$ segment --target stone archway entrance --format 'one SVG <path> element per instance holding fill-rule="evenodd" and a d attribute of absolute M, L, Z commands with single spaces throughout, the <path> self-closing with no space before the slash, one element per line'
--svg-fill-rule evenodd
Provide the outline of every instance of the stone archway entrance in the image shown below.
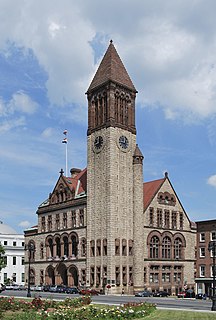
<path fill-rule="evenodd" d="M 52 266 L 48 266 L 46 272 L 45 279 L 45 283 L 49 285 L 55 285 L 55 275 L 54 268 Z"/>
<path fill-rule="evenodd" d="M 68 276 L 69 286 L 78 286 L 79 283 L 78 270 L 76 266 L 73 265 L 69 267 L 68 272 Z"/>
<path fill-rule="evenodd" d="M 68 286 L 68 284 L 67 269 L 64 263 L 60 263 L 56 268 L 57 274 L 56 284 L 61 285 L 63 285 Z"/>

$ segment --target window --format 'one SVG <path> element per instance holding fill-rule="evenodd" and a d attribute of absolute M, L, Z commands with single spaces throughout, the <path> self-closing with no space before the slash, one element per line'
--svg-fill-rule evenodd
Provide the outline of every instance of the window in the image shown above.
<path fill-rule="evenodd" d="M 170 273 L 162 273 L 162 282 L 170 282 Z"/>
<path fill-rule="evenodd" d="M 200 277 L 205 277 L 205 267 L 206 266 L 202 265 L 200 267 Z"/>
<path fill-rule="evenodd" d="M 120 284 L 120 268 L 121 267 L 117 266 L 115 268 L 115 276 L 116 280 L 115 278 L 116 282 L 116 285 L 119 286 Z"/>
<path fill-rule="evenodd" d="M 174 259 L 182 259 L 182 242 L 180 238 L 176 238 L 174 242 Z"/>
<path fill-rule="evenodd" d="M 40 259 L 44 259 L 44 246 L 42 242 L 40 245 Z"/>
<path fill-rule="evenodd" d="M 24 242 L 22 242 L 22 246 L 24 247 Z"/>
<path fill-rule="evenodd" d="M 125 256 L 127 255 L 127 240 L 126 239 L 122 239 L 122 255 Z"/>
<path fill-rule="evenodd" d="M 67 228 L 67 213 L 63 213 L 63 228 Z"/>
<path fill-rule="evenodd" d="M 205 233 L 203 232 L 201 233 L 200 234 L 200 242 L 205 242 Z"/>
<path fill-rule="evenodd" d="M 101 240 L 99 239 L 97 239 L 96 244 L 96 255 L 99 256 L 101 255 Z"/>
<path fill-rule="evenodd" d="M 7 266 L 7 256 L 3 256 L 2 259 L 3 257 L 3 261 Z"/>
<path fill-rule="evenodd" d="M 180 213 L 179 216 L 179 225 L 180 229 L 183 229 L 183 213 Z"/>
<path fill-rule="evenodd" d="M 96 285 L 99 285 L 100 284 L 101 274 L 101 268 L 102 267 L 98 266 L 96 268 Z"/>
<path fill-rule="evenodd" d="M 7 280 L 7 273 L 4 273 L 4 284 Z"/>
<path fill-rule="evenodd" d="M 130 239 L 128 243 L 130 244 L 128 244 L 129 248 L 129 256 L 132 256 L 133 254 L 133 240 Z"/>
<path fill-rule="evenodd" d="M 154 210 L 155 209 L 151 208 L 149 210 L 149 225 L 152 226 L 153 226 L 154 220 Z"/>
<path fill-rule="evenodd" d="M 14 241 L 13 244 L 13 246 L 16 246 L 16 241 Z"/>
<path fill-rule="evenodd" d="M 157 227 L 162 227 L 162 210 L 161 209 L 157 209 Z"/>
<path fill-rule="evenodd" d="M 51 231 L 52 229 L 52 216 L 50 215 L 48 215 L 48 231 Z"/>
<path fill-rule="evenodd" d="M 78 247 L 77 249 L 78 243 L 77 239 L 75 235 L 73 235 L 71 236 L 72 244 L 72 256 L 75 256 L 76 258 L 78 251 Z"/>
<path fill-rule="evenodd" d="M 213 266 L 209 267 L 212 269 L 210 269 L 211 277 L 213 277 L 213 274 L 214 270 Z M 215 276 L 216 274 L 216 265 L 215 267 Z"/>
<path fill-rule="evenodd" d="M 4 241 L 4 245 L 7 246 L 7 241 Z"/>
<path fill-rule="evenodd" d="M 86 256 L 86 239 L 84 238 L 82 238 L 81 243 L 81 256 Z"/>
<path fill-rule="evenodd" d="M 72 222 L 72 228 L 76 227 L 76 212 L 74 209 L 71 214 Z"/>
<path fill-rule="evenodd" d="M 172 229 L 176 229 L 177 227 L 177 214 L 174 210 L 172 213 Z"/>
<path fill-rule="evenodd" d="M 24 282 L 25 282 L 25 273 L 22 273 L 21 276 L 21 281 Z"/>
<path fill-rule="evenodd" d="M 24 265 L 25 260 L 23 256 L 21 259 L 21 264 Z"/>
<path fill-rule="evenodd" d="M 157 236 L 153 236 L 150 241 L 150 258 L 158 258 L 159 256 L 159 238 Z"/>
<path fill-rule="evenodd" d="M 92 240 L 90 242 L 90 256 L 95 256 L 95 242 L 96 241 Z"/>
<path fill-rule="evenodd" d="M 56 220 L 55 218 L 56 222 L 55 220 L 56 226 L 56 230 L 59 230 L 60 228 L 60 215 L 58 214 L 56 214 Z"/>
<path fill-rule="evenodd" d="M 43 285 L 44 281 L 44 270 L 40 270 L 40 284 Z"/>
<path fill-rule="evenodd" d="M 127 284 L 127 267 L 126 266 L 122 266 L 122 284 L 125 285 Z"/>
<path fill-rule="evenodd" d="M 45 232 L 46 229 L 45 224 L 45 219 L 44 215 L 41 219 L 41 231 L 44 232 Z"/>
<path fill-rule="evenodd" d="M 16 283 L 16 273 L 13 273 L 12 278 L 13 282 Z"/>
<path fill-rule="evenodd" d="M 93 286 L 94 284 L 94 272 L 95 270 L 93 265 L 90 269 L 90 285 Z"/>
<path fill-rule="evenodd" d="M 16 257 L 13 257 L 13 265 L 16 265 Z"/>
<path fill-rule="evenodd" d="M 115 239 L 115 255 L 120 255 L 120 239 Z"/>
<path fill-rule="evenodd" d="M 83 286 L 86 282 L 86 270 L 85 269 L 81 269 L 81 283 Z"/>
<path fill-rule="evenodd" d="M 200 250 L 200 257 L 205 257 L 205 247 L 201 247 Z"/>
<path fill-rule="evenodd" d="M 170 228 L 170 214 L 168 210 L 165 210 L 164 215 L 164 227 L 168 229 Z"/>
<path fill-rule="evenodd" d="M 84 211 L 85 210 L 81 209 L 80 208 L 79 215 L 80 226 L 84 226 Z"/>
<path fill-rule="evenodd" d="M 162 258 L 165 259 L 170 259 L 171 257 L 171 241 L 169 237 L 165 237 L 163 240 L 162 245 Z"/>
<path fill-rule="evenodd" d="M 107 239 L 103 239 L 103 255 L 106 256 L 107 256 Z"/>
<path fill-rule="evenodd" d="M 211 234 L 211 240 L 216 240 L 216 231 L 213 231 Z"/>
<path fill-rule="evenodd" d="M 149 280 L 151 283 L 158 283 L 158 278 L 159 280 L 158 273 L 150 273 Z"/>

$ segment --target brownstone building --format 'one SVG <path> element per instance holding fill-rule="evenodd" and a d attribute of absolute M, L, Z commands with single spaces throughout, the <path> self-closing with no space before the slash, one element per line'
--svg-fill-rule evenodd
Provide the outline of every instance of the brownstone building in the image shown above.
<path fill-rule="evenodd" d="M 211 249 L 209 252 L 209 245 L 210 241 L 216 241 L 216 220 L 206 220 L 204 221 L 200 221 L 196 222 L 197 228 L 197 236 L 196 259 L 196 276 L 195 280 L 196 284 L 196 292 L 205 294 L 208 296 L 212 296 L 212 291 L 211 289 L 213 285 L 213 253 Z"/>
<path fill-rule="evenodd" d="M 60 176 L 48 199 L 41 204 L 37 210 L 38 218 L 38 226 L 25 231 L 26 243 L 32 242 L 36 249 L 31 258 L 31 282 L 37 284 L 41 283 L 90 286 L 102 289 L 109 285 L 111 293 L 120 293 L 123 287 L 126 293 L 146 287 L 151 290 L 166 290 L 173 294 L 185 286 L 194 287 L 194 272 L 196 231 L 195 226 L 189 219 L 167 175 L 162 179 L 149 182 L 143 184 L 143 156 L 136 142 L 135 106 L 136 90 L 112 42 L 109 46 L 95 75 L 87 91 L 88 107 L 87 154 L 87 170 L 72 169 L 70 178 L 65 176 L 63 170 L 60 171 Z"/>

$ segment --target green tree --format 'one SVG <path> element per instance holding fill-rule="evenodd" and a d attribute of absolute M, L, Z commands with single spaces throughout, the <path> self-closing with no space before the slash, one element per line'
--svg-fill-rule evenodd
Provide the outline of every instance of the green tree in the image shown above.
<path fill-rule="evenodd" d="M 4 268 L 5 268 L 7 264 L 6 265 L 6 260 L 4 255 L 5 253 L 4 247 L 0 244 L 0 271 Z"/>

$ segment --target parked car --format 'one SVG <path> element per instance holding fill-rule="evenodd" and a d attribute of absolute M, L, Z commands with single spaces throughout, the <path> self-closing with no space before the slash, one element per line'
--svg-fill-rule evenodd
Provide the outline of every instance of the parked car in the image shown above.
<path fill-rule="evenodd" d="M 170 294 L 166 291 L 158 291 L 153 293 L 153 297 L 168 297 Z"/>
<path fill-rule="evenodd" d="M 187 289 L 189 290 L 183 291 L 178 293 L 177 296 L 179 298 L 195 298 L 195 292 L 191 289 Z"/>
<path fill-rule="evenodd" d="M 207 296 L 208 295 L 201 293 L 197 293 L 199 294 L 196 294 L 195 298 L 197 299 L 201 299 L 206 300 Z"/>
<path fill-rule="evenodd" d="M 149 291 L 145 290 L 143 291 L 135 292 L 135 297 L 148 297 L 152 296 L 152 293 Z"/>
<path fill-rule="evenodd" d="M 66 286 L 62 285 L 51 285 L 49 289 L 50 292 L 61 293 L 65 293 L 66 291 Z"/>
<path fill-rule="evenodd" d="M 44 285 L 43 288 L 44 293 L 45 292 L 49 292 L 50 286 L 51 285 Z"/>
<path fill-rule="evenodd" d="M 69 294 L 78 294 L 79 293 L 79 289 L 78 291 L 77 287 L 69 287 L 67 288 L 66 289 L 66 293 Z"/>
<path fill-rule="evenodd" d="M 80 294 L 85 295 L 99 295 L 99 292 L 97 290 L 93 289 L 82 289 L 81 291 L 80 289 Z"/>

